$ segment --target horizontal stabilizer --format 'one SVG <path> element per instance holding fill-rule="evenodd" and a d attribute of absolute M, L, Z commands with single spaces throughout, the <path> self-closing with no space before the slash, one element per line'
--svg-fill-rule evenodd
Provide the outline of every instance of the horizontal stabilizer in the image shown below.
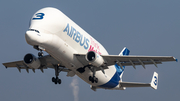
<path fill-rule="evenodd" d="M 150 87 L 150 84 L 146 83 L 142 83 L 130 82 L 120 82 L 120 86 L 123 87 Z"/>
<path fill-rule="evenodd" d="M 153 75 L 151 83 L 143 83 L 129 82 L 121 82 L 119 83 L 120 87 L 152 87 L 153 89 L 157 89 L 158 78 L 158 74 L 155 72 L 154 71 L 154 75 Z"/>

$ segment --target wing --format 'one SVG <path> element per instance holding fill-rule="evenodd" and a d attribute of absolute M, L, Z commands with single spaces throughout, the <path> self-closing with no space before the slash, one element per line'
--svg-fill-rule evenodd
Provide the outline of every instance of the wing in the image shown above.
<path fill-rule="evenodd" d="M 157 68 L 157 64 L 162 64 L 162 62 L 175 61 L 177 61 L 177 59 L 171 56 L 123 56 L 109 55 L 105 55 L 102 57 L 106 60 L 104 61 L 107 61 L 107 65 L 114 65 L 114 63 L 116 63 L 120 66 L 122 67 L 123 66 L 133 66 L 135 69 L 135 65 L 142 65 L 145 69 L 145 65 L 150 64 L 154 64 Z"/>
<path fill-rule="evenodd" d="M 39 69 L 43 72 L 44 72 L 43 69 L 52 68 L 56 68 L 53 66 L 58 65 L 60 68 L 61 66 L 60 70 L 65 72 L 69 72 L 70 70 L 66 68 L 65 67 L 65 66 L 49 55 L 41 57 L 39 59 L 41 63 L 41 66 L 37 69 Z M 29 74 L 29 69 L 30 69 L 34 70 L 32 71 L 35 72 L 35 69 L 33 69 L 27 66 L 23 61 L 24 60 L 20 61 L 17 61 L 13 62 L 3 63 L 3 65 L 7 68 L 11 68 L 18 67 L 16 68 L 20 71 L 18 72 L 21 72 L 21 69 L 26 69 L 26 70 Z"/>
<path fill-rule="evenodd" d="M 101 55 L 103 58 L 106 64 L 106 66 L 114 65 L 116 62 L 122 69 L 124 65 L 125 66 L 133 66 L 135 68 L 136 68 L 135 66 L 138 65 L 142 65 L 145 69 L 145 65 L 152 64 L 154 64 L 157 68 L 157 64 L 162 64 L 162 62 L 175 61 L 177 61 L 177 59 L 171 56 L 129 56 L 131 55 L 126 56 L 110 55 Z M 88 61 L 85 58 L 86 54 L 75 54 L 75 55 L 80 62 L 84 65 L 88 65 Z"/>

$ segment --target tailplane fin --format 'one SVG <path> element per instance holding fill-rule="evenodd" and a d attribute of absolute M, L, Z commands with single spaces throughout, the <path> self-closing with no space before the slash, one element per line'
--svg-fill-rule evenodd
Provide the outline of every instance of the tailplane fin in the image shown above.
<path fill-rule="evenodd" d="M 129 55 L 130 51 L 130 50 L 125 47 L 124 48 L 120 53 L 119 56 Z"/>
<path fill-rule="evenodd" d="M 122 76 L 124 72 L 125 66 L 118 66 L 116 63 L 115 65 L 116 69 L 119 74 L 120 78 L 121 82 L 122 80 Z M 128 50 L 125 46 L 121 52 L 120 52 L 119 56 L 122 56 L 129 55 L 130 52 L 129 49 Z"/>

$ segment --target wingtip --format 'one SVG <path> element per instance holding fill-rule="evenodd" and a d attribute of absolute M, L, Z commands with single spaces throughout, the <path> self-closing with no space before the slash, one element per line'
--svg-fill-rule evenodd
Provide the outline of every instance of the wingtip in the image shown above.
<path fill-rule="evenodd" d="M 178 62 L 178 59 L 174 57 L 173 57 L 176 62 Z"/>
<path fill-rule="evenodd" d="M 156 90 L 158 85 L 158 73 L 156 72 L 154 72 L 151 83 L 150 84 L 152 88 Z"/>

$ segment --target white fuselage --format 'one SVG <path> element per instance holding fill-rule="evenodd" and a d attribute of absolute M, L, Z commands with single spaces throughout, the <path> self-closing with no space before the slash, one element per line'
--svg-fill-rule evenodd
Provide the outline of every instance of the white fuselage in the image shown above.
<path fill-rule="evenodd" d="M 101 71 L 97 71 L 95 76 L 98 78 L 98 83 L 93 83 L 89 81 L 89 76 L 92 75 L 92 71 L 87 68 L 86 68 L 84 73 L 80 74 L 77 70 L 78 68 L 83 67 L 83 64 L 80 62 L 78 60 L 74 55 L 75 54 L 85 54 L 89 51 L 94 51 L 99 54 L 108 55 L 108 53 L 103 46 L 85 31 L 75 23 L 59 10 L 54 8 L 48 7 L 40 10 L 35 13 L 32 18 L 30 24 L 30 29 L 37 30 L 35 31 L 30 30 L 26 32 L 26 39 L 27 43 L 33 46 L 36 45 L 43 47 L 45 50 L 47 52 L 53 57 L 61 63 L 67 68 L 71 70 L 82 79 L 88 83 L 93 86 L 96 86 L 108 88 L 118 88 L 120 86 L 116 83 L 120 81 L 115 81 L 111 82 L 112 86 L 110 87 L 107 83 L 112 80 L 116 73 L 116 69 L 115 66 L 109 67 L 109 69 L 106 69 L 104 75 Z M 107 86 L 101 86 L 105 84 L 107 84 Z M 112 83 L 115 82 L 114 84 Z"/>

